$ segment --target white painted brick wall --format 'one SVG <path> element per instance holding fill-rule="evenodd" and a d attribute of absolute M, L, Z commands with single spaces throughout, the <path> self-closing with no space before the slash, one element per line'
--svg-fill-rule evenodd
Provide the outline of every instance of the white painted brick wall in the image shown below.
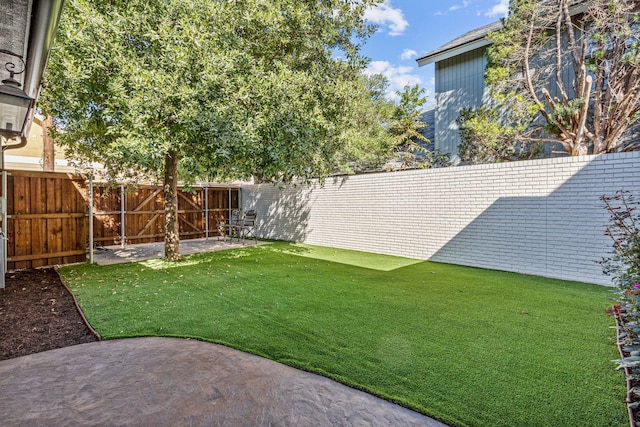
<path fill-rule="evenodd" d="M 625 188 L 640 197 L 640 152 L 549 159 L 497 164 L 362 175 L 326 179 L 324 184 L 289 186 L 281 188 L 267 184 L 243 187 L 244 209 L 255 208 L 259 211 L 258 233 L 262 237 L 386 254 L 602 284 L 610 284 L 597 263 L 610 249 L 610 241 L 603 235 L 609 217 L 598 197 Z"/>

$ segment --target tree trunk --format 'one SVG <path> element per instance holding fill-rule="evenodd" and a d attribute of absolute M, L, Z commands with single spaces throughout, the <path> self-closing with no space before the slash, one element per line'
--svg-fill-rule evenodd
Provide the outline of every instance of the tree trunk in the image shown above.
<path fill-rule="evenodd" d="M 165 207 L 165 253 L 164 260 L 171 261 L 180 259 L 179 240 L 178 205 L 177 183 L 178 155 L 176 151 L 170 151 L 165 157 L 164 191 Z"/>

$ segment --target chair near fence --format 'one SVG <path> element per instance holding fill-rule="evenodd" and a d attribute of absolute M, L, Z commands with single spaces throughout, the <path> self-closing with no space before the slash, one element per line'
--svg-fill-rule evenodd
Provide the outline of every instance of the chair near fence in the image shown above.
<path fill-rule="evenodd" d="M 224 218 L 222 218 L 217 222 L 217 226 L 219 234 L 223 237 L 223 241 L 227 242 L 226 241 L 226 237 L 229 236 L 231 240 L 241 219 L 240 218 L 240 211 L 237 209 L 232 209 L 230 217 L 228 223 L 224 222 Z"/>
<path fill-rule="evenodd" d="M 255 224 L 257 217 L 257 210 L 248 210 L 245 214 L 241 223 L 238 227 L 240 237 L 242 238 L 243 246 L 246 237 L 253 237 L 255 242 L 257 243 L 257 237 L 255 231 Z"/>
<path fill-rule="evenodd" d="M 226 242 L 226 238 L 228 235 L 232 242 L 233 236 L 237 237 L 238 241 L 242 240 L 244 246 L 245 237 L 253 237 L 257 243 L 257 237 L 255 233 L 255 224 L 257 216 L 257 210 L 248 210 L 243 216 L 239 210 L 233 209 L 228 223 L 218 222 L 217 226 L 219 232 L 223 237 L 223 241 Z"/>

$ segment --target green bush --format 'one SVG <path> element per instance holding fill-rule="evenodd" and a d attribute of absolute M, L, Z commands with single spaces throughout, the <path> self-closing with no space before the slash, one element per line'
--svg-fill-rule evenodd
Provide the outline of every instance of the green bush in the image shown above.
<path fill-rule="evenodd" d="M 459 154 L 462 161 L 472 164 L 492 163 L 526 159 L 538 157 L 542 150 L 542 144 L 537 142 L 518 139 L 525 127 L 525 122 L 521 119 L 516 118 L 514 113 L 507 116 L 500 113 L 496 107 L 481 106 L 474 109 L 465 109 L 461 110 L 457 119 L 460 137 Z"/>
<path fill-rule="evenodd" d="M 618 317 L 617 336 L 617 343 L 621 350 L 621 359 L 614 361 L 620 370 L 624 369 L 628 380 L 635 381 L 640 380 L 640 231 L 638 227 L 640 223 L 640 216 L 637 212 L 638 202 L 634 200 L 633 195 L 626 191 L 617 191 L 614 196 L 602 196 L 601 198 L 610 214 L 610 224 L 606 230 L 606 235 L 611 237 L 613 241 L 611 255 L 603 259 L 602 264 L 604 273 L 611 276 L 618 296 L 618 302 L 610 313 Z M 631 391 L 634 398 L 627 402 L 629 408 L 635 411 L 640 407 L 640 390 L 635 386 Z"/>

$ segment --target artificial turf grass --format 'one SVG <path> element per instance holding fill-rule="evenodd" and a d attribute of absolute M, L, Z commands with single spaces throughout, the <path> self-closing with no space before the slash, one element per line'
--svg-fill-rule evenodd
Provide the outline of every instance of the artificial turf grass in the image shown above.
<path fill-rule="evenodd" d="M 155 261 L 99 267 L 86 265 L 61 268 L 60 273 L 76 295 L 89 322 L 106 338 L 141 336 L 184 336 L 222 343 L 330 377 L 381 396 L 454 425 L 501 425 L 596 426 L 625 424 L 623 377 L 609 361 L 616 356 L 610 319 L 603 314 L 609 302 L 606 287 L 515 274 L 332 249 L 282 243 L 277 244 L 189 256 L 174 264 Z"/>

